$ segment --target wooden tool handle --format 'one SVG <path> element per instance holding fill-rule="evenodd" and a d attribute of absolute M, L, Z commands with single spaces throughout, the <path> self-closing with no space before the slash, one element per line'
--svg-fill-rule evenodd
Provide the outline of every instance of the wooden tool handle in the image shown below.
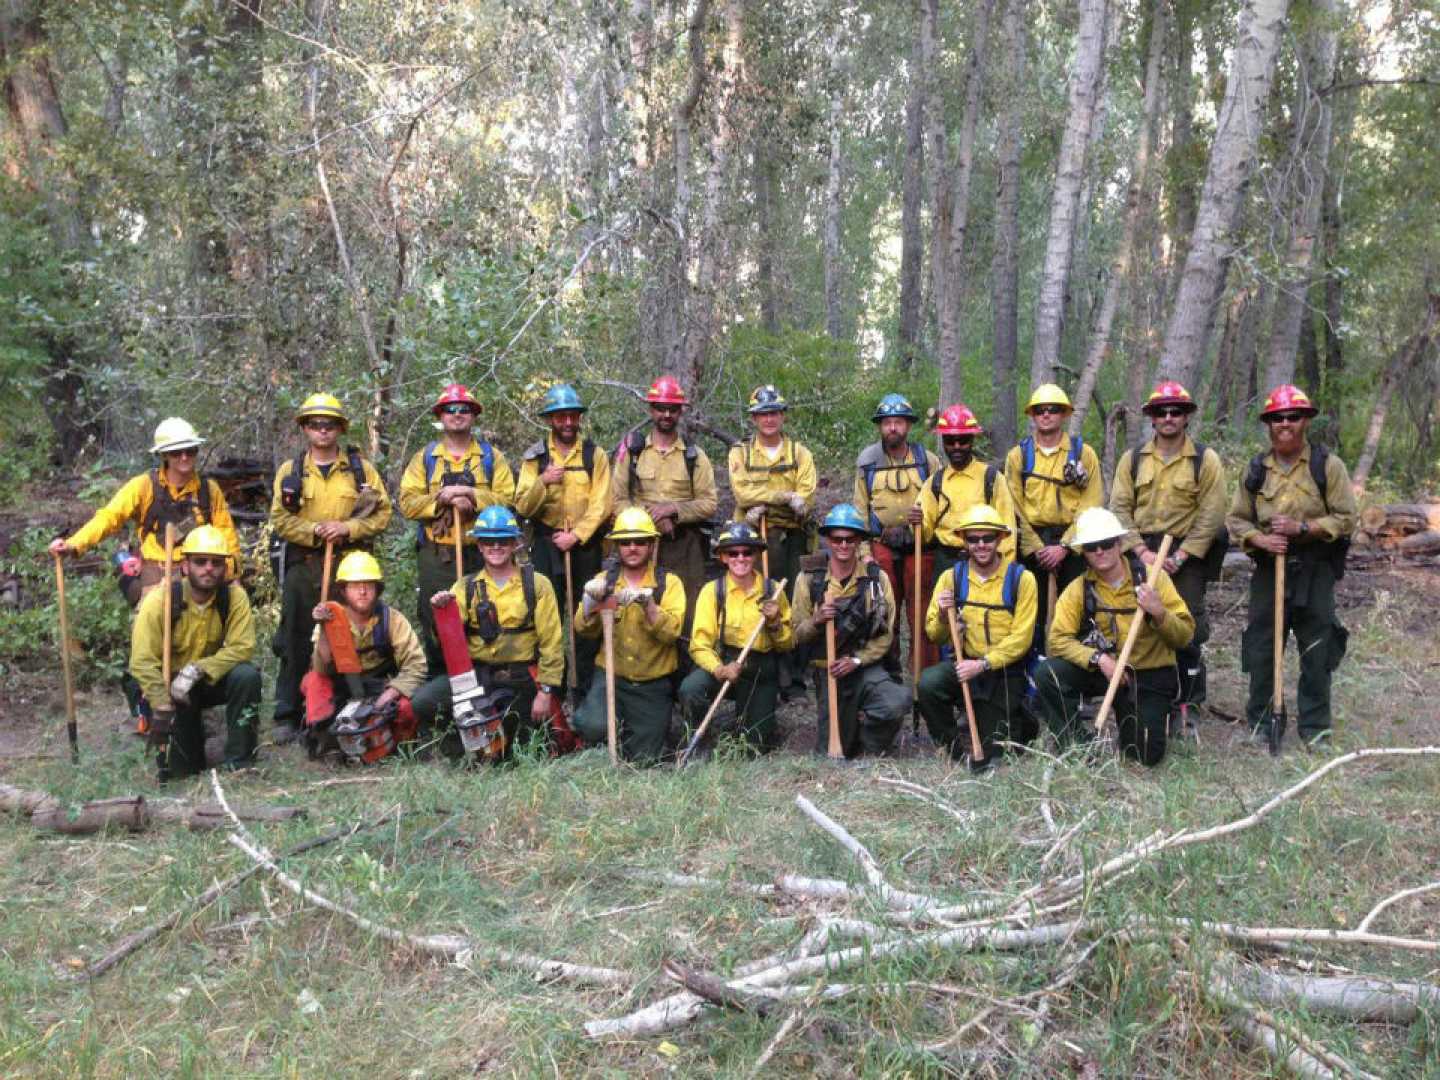
<path fill-rule="evenodd" d="M 833 759 L 843 759 L 844 755 L 841 739 L 838 709 L 838 682 L 832 671 L 837 658 L 836 653 L 836 635 L 834 619 L 826 621 L 827 691 L 827 700 L 829 719 L 829 727 L 828 756 Z"/>
<path fill-rule="evenodd" d="M 1273 676 L 1272 708 L 1277 718 L 1284 708 L 1284 684 L 1283 680 L 1285 639 L 1285 596 L 1286 554 L 1275 554 L 1275 578 L 1273 628 Z"/>
<path fill-rule="evenodd" d="M 568 631 L 567 644 L 570 669 L 569 684 L 573 699 L 578 689 L 578 655 L 574 623 L 575 609 L 574 590 L 571 551 L 567 549 L 563 554 L 566 591 L 566 605 L 565 620 Z M 570 532 L 570 520 L 566 517 L 563 531 Z"/>
<path fill-rule="evenodd" d="M 968 681 L 961 681 L 962 697 L 966 714 L 971 744 L 971 757 L 973 761 L 983 761 L 986 757 L 978 729 L 978 725 L 975 715 L 973 701 Z M 963 657 L 963 646 L 956 609 L 952 606 L 947 613 L 951 638 L 957 664 Z"/>
<path fill-rule="evenodd" d="M 1050 571 L 1047 575 L 1047 605 L 1046 626 L 1047 636 L 1050 627 L 1053 623 L 1058 595 L 1058 584 L 1056 571 Z"/>
<path fill-rule="evenodd" d="M 761 551 L 762 569 L 762 577 L 765 582 L 769 580 L 770 572 L 768 546 L 768 528 L 767 524 L 768 514 L 762 513 L 759 532 L 762 543 Z"/>
<path fill-rule="evenodd" d="M 164 537 L 163 610 L 162 645 L 162 678 L 167 696 L 171 682 L 172 666 L 171 655 L 173 631 L 173 595 L 172 582 L 175 529 L 173 524 L 166 524 Z M 157 708 L 160 703 L 154 703 Z"/>
<path fill-rule="evenodd" d="M 1128 662 L 1144 618 L 1144 612 L 1139 608 L 1137 599 L 1137 608 L 1126 637 L 1105 695 L 1095 721 L 1095 731 L 1102 732 L 1120 685 L 1123 680 Z M 1146 576 L 1146 584 L 1153 589 L 1175 538 L 1167 533 L 1163 537 L 1159 548 Z"/>
<path fill-rule="evenodd" d="M 463 534 L 460 508 L 452 506 L 453 520 L 453 538 L 456 579 L 457 584 L 463 580 L 464 574 L 463 545 Z"/>
<path fill-rule="evenodd" d="M 70 651 L 70 638 L 68 624 L 68 614 L 62 554 L 54 553 L 57 588 L 57 600 L 59 612 L 59 625 L 60 649 L 64 686 L 68 741 L 70 746 L 72 761 L 78 761 L 78 735 L 74 688 Z"/>
<path fill-rule="evenodd" d="M 914 531 L 913 578 L 913 589 L 910 601 L 912 613 L 912 673 L 918 701 L 918 684 L 922 663 L 922 610 L 923 574 L 922 570 L 923 556 L 923 544 L 921 532 L 917 527 Z"/>
<path fill-rule="evenodd" d="M 326 539 L 323 558 L 320 604 L 328 603 L 332 569 L 334 543 L 333 539 Z"/>
<path fill-rule="evenodd" d="M 618 727 L 616 711 L 616 695 L 614 661 L 614 632 L 615 612 L 607 608 L 601 611 L 604 644 L 607 735 L 610 760 L 612 765 L 619 765 L 618 740 Z"/>

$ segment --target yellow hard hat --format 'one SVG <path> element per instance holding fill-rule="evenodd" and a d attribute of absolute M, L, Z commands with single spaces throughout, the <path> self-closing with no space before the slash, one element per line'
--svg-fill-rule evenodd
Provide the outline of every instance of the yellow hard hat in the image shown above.
<path fill-rule="evenodd" d="M 1041 405 L 1059 405 L 1068 410 L 1072 410 L 1073 406 L 1065 391 L 1058 385 L 1051 383 L 1046 383 L 1037 387 L 1032 394 L 1026 406 L 1027 415 L 1034 407 Z"/>
<path fill-rule="evenodd" d="M 348 553 L 341 559 L 334 578 L 338 583 L 357 582 L 383 582 L 383 575 L 378 561 L 368 552 L 356 550 Z"/>
<path fill-rule="evenodd" d="M 198 436 L 193 426 L 187 421 L 178 417 L 171 417 L 161 421 L 155 430 L 151 453 L 160 454 L 198 447 L 206 441 Z"/>
<path fill-rule="evenodd" d="M 329 417 L 337 420 L 343 428 L 348 428 L 348 419 L 338 398 L 328 393 L 314 393 L 307 397 L 296 414 L 296 422 L 302 424 L 309 417 Z"/>
<path fill-rule="evenodd" d="M 984 503 L 978 503 L 971 506 L 963 512 L 957 530 L 961 534 L 971 530 L 994 530 L 1009 534 L 1014 530 L 1005 523 L 997 510 L 991 505 Z"/>
<path fill-rule="evenodd" d="M 181 550 L 182 556 L 201 555 L 229 557 L 232 553 L 225 535 L 216 527 L 208 525 L 200 525 L 191 530 L 185 537 Z"/>
<path fill-rule="evenodd" d="M 610 540 L 641 539 L 649 540 L 658 538 L 659 532 L 649 513 L 641 507 L 629 507 L 619 513 L 609 534 Z"/>
<path fill-rule="evenodd" d="M 1116 516 L 1110 511 L 1102 507 L 1092 507 L 1082 511 L 1076 521 L 1074 536 L 1070 543 L 1072 549 L 1078 550 L 1084 545 L 1123 537 L 1127 531 Z"/>

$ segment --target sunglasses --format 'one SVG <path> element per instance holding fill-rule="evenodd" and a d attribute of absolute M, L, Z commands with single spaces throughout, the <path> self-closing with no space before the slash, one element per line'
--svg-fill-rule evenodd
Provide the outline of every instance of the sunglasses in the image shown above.
<path fill-rule="evenodd" d="M 340 426 L 337 421 L 329 420 L 325 420 L 315 419 L 306 421 L 305 426 L 308 430 L 321 431 L 337 430 Z"/>
<path fill-rule="evenodd" d="M 756 549 L 746 548 L 729 548 L 721 552 L 721 558 L 740 558 L 753 560 L 757 554 Z"/>
<path fill-rule="evenodd" d="M 999 534 L 995 533 L 982 533 L 972 534 L 968 533 L 964 535 L 964 539 L 967 546 L 991 546 L 996 545 L 999 541 Z"/>
<path fill-rule="evenodd" d="M 974 436 L 948 436 L 943 438 L 943 445 L 947 446 L 966 447 L 972 446 L 974 442 Z"/>
<path fill-rule="evenodd" d="M 1064 406 L 1058 405 L 1038 405 L 1031 410 L 1033 415 L 1062 415 L 1067 411 Z"/>
<path fill-rule="evenodd" d="M 473 414 L 474 410 L 471 406 L 463 404 L 451 404 L 443 407 L 442 412 L 447 415 Z"/>
<path fill-rule="evenodd" d="M 1115 547 L 1119 542 L 1118 538 L 1112 538 L 1105 540 L 1083 544 L 1081 549 L 1086 553 L 1096 553 L 1102 551 L 1107 551 Z"/>
<path fill-rule="evenodd" d="M 215 567 L 222 567 L 226 566 L 228 562 L 228 558 L 224 556 L 214 556 L 192 555 L 187 557 L 188 562 L 193 566 L 198 568 Z"/>
<path fill-rule="evenodd" d="M 1296 424 L 1306 418 L 1307 414 L 1298 411 L 1290 412 L 1276 413 L 1264 418 L 1265 422 L 1271 424 L 1281 423 Z"/>
<path fill-rule="evenodd" d="M 168 458 L 173 457 L 197 457 L 199 450 L 195 447 L 190 447 L 166 452 L 163 456 Z"/>
<path fill-rule="evenodd" d="M 682 412 L 682 407 L 677 405 L 657 405 L 651 404 L 651 411 L 666 415 L 678 415 Z"/>
<path fill-rule="evenodd" d="M 1157 418 L 1178 418 L 1187 415 L 1190 410 L 1177 406 L 1170 406 L 1153 409 L 1151 414 Z"/>
<path fill-rule="evenodd" d="M 507 539 L 487 538 L 478 540 L 478 546 L 482 548 L 505 548 L 512 544 L 513 540 Z"/>
<path fill-rule="evenodd" d="M 833 534 L 828 535 L 828 540 L 831 545 L 844 545 L 851 546 L 859 544 L 861 538 L 853 535 L 842 536 Z"/>
<path fill-rule="evenodd" d="M 649 547 L 650 540 L 640 539 L 624 539 L 617 541 L 617 547 Z"/>

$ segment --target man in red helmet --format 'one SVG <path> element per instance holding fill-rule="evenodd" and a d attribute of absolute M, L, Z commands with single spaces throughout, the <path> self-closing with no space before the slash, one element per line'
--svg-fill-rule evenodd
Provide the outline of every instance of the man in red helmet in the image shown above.
<path fill-rule="evenodd" d="M 443 660 L 435 634 L 430 596 L 451 586 L 457 578 L 454 542 L 457 527 L 463 539 L 461 554 L 465 569 L 479 568 L 479 546 L 467 535 L 480 510 L 489 505 L 513 505 L 515 479 L 503 453 L 472 431 L 482 407 L 465 386 L 454 382 L 443 389 L 431 410 L 441 429 L 441 439 L 431 441 L 411 458 L 400 485 L 399 504 L 403 516 L 416 522 L 418 615 L 430 678 L 444 673 Z"/>
<path fill-rule="evenodd" d="M 909 523 L 922 527 L 924 543 L 935 546 L 935 576 L 936 580 L 964 556 L 965 548 L 961 525 L 969 508 L 977 504 L 992 505 L 1010 532 L 1000 541 L 999 554 L 1004 561 L 1015 559 L 1014 523 L 1015 515 L 1013 500 L 1003 474 L 995 465 L 974 458 L 975 439 L 984 431 L 974 413 L 965 405 L 956 403 L 943 411 L 937 429 L 948 465 L 924 484 L 919 501 L 908 512 Z"/>
<path fill-rule="evenodd" d="M 652 383 L 645 396 L 651 419 L 651 432 L 632 431 L 618 450 L 612 472 L 613 505 L 616 514 L 635 505 L 647 510 L 659 530 L 658 566 L 676 575 L 683 583 L 687 601 L 687 618 L 683 637 L 688 638 L 695 601 L 705 581 L 708 556 L 708 526 L 717 509 L 718 497 L 713 465 L 699 445 L 682 437 L 678 431 L 679 420 L 689 401 L 677 380 L 665 374 Z"/>
<path fill-rule="evenodd" d="M 1203 703 L 1206 684 L 1202 647 L 1210 635 L 1204 606 L 1207 583 L 1218 579 L 1227 546 L 1224 523 L 1226 507 L 1224 468 L 1217 452 L 1188 437 L 1187 426 L 1198 407 L 1184 386 L 1168 379 L 1156 385 L 1142 410 L 1151 420 L 1154 436 L 1142 446 L 1122 454 L 1113 478 L 1109 508 L 1128 530 L 1123 545 L 1149 567 L 1166 532 L 1174 537 L 1172 552 L 1163 567 L 1194 617 L 1197 628 L 1189 644 L 1176 650 L 1182 704 Z"/>
<path fill-rule="evenodd" d="M 1294 631 L 1301 662 L 1297 700 L 1299 732 L 1308 746 L 1329 736 L 1331 725 L 1331 676 L 1343 657 L 1348 634 L 1335 616 L 1334 583 L 1343 574 L 1344 558 L 1358 513 L 1347 469 L 1337 456 L 1309 443 L 1306 434 L 1311 418 L 1318 412 L 1304 392 L 1287 383 L 1269 392 L 1260 415 L 1267 427 L 1271 449 L 1253 458 L 1231 503 L 1226 522 L 1231 539 L 1257 561 L 1250 588 L 1248 622 L 1241 641 L 1242 669 L 1251 676 L 1245 717 L 1257 735 L 1269 739 L 1271 718 L 1267 709 L 1273 693 L 1273 623 L 1275 595 L 1275 555 L 1286 559 L 1285 610 L 1287 631 Z"/>

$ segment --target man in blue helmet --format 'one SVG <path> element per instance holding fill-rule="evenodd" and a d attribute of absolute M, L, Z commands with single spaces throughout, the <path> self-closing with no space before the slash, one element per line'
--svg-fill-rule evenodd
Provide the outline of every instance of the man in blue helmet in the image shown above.
<path fill-rule="evenodd" d="M 872 417 L 881 438 L 859 453 L 852 502 L 871 532 L 870 555 L 884 572 L 893 591 L 897 618 L 901 605 L 919 605 L 922 612 L 928 606 L 934 580 L 933 551 L 921 553 L 921 597 L 913 597 L 916 570 L 913 526 L 909 522 L 909 510 L 917 503 L 926 482 L 944 468 L 937 455 L 907 438 L 918 416 L 905 396 L 894 393 L 884 396 Z M 922 667 L 936 663 L 939 652 L 931 642 L 922 641 Z M 899 634 L 892 636 L 891 655 L 899 661 Z"/>
<path fill-rule="evenodd" d="M 871 534 L 858 510 L 848 503 L 833 507 L 819 528 L 830 550 L 827 569 L 802 572 L 796 585 L 793 618 L 795 643 L 809 658 L 817 699 L 817 753 L 827 753 L 829 737 L 827 674 L 837 680 L 841 747 L 846 758 L 886 752 L 890 747 L 911 704 L 911 693 L 884 663 L 893 636 L 895 613 L 894 595 L 889 580 L 874 561 L 861 567 L 858 548 Z M 825 642 L 825 623 L 835 623 L 836 661 L 829 665 Z"/>
<path fill-rule="evenodd" d="M 568 552 L 572 585 L 577 589 L 599 572 L 602 556 L 602 527 L 611 515 L 612 485 L 609 457 L 591 440 L 580 436 L 581 418 L 586 409 L 574 387 L 562 383 L 547 391 L 540 412 L 552 428 L 549 436 L 525 450 L 516 485 L 515 510 L 532 523 L 531 561 L 536 570 L 548 578 L 557 597 L 574 611 L 566 592 L 566 556 Z M 593 675 L 599 643 L 589 638 L 576 640 L 577 672 L 570 672 L 571 685 L 582 698 L 587 693 Z"/>

